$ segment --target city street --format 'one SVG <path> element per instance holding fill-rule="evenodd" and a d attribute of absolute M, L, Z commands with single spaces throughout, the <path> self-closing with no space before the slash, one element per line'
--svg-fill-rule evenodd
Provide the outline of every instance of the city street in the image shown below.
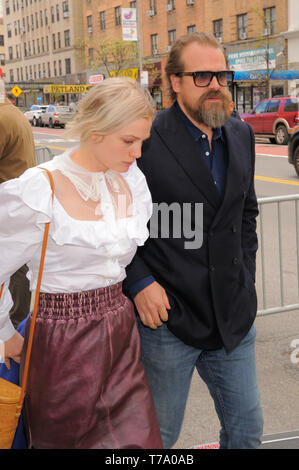
<path fill-rule="evenodd" d="M 257 317 L 256 321 L 257 337 L 256 349 L 257 359 L 257 366 L 265 424 L 264 429 L 264 447 L 275 448 L 282 442 L 285 448 L 299 448 L 299 438 L 293 439 L 299 427 L 299 405 L 298 401 L 299 379 L 299 355 L 298 351 L 299 343 L 299 310 Z M 287 146 L 270 145 L 266 140 L 256 142 L 256 190 L 258 198 L 299 194 L 299 179 L 287 159 Z M 217 446 L 219 427 L 213 403 L 204 383 L 194 374 L 181 435 L 175 447 L 183 449 L 197 447 L 206 444 Z M 285 231 L 283 237 L 284 259 L 283 267 L 284 283 L 286 290 L 286 301 L 290 303 L 298 303 L 298 278 L 297 274 L 295 237 L 295 221 L 293 209 L 288 206 L 282 212 L 282 224 Z M 279 305 L 280 290 L 278 282 L 279 263 L 276 258 L 277 244 L 275 230 L 277 219 L 276 211 L 270 208 L 270 212 L 265 211 L 265 257 L 268 264 L 270 276 L 267 286 L 267 299 L 273 307 Z M 55 155 L 75 144 L 75 140 L 66 141 L 63 136 L 65 131 L 59 129 L 33 128 L 36 145 L 47 145 Z M 259 308 L 262 308 L 261 262 L 258 256 L 257 267 L 257 286 L 259 302 Z M 278 433 L 277 440 L 272 435 Z"/>

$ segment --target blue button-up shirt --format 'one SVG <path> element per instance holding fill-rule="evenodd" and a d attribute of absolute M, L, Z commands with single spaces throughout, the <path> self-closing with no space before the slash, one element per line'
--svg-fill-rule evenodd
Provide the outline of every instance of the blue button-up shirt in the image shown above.
<path fill-rule="evenodd" d="M 213 129 L 212 142 L 212 148 L 210 148 L 208 136 L 192 123 L 179 106 L 177 102 L 175 105 L 180 116 L 194 140 L 199 144 L 199 158 L 204 158 L 205 161 L 212 174 L 215 183 L 221 196 L 224 196 L 227 168 L 228 157 L 227 156 L 227 149 L 221 128 L 217 128 Z M 143 289 L 155 281 L 154 276 L 149 276 L 129 286 L 129 293 L 132 299 Z"/>

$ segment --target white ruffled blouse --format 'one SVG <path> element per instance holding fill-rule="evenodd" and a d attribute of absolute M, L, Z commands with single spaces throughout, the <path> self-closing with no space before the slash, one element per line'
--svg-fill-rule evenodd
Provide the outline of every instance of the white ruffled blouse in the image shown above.
<path fill-rule="evenodd" d="M 30 290 L 34 292 L 36 288 L 45 223 L 50 221 L 50 227 L 41 286 L 41 292 L 56 293 L 78 292 L 116 284 L 125 278 L 125 268 L 131 261 L 136 252 L 138 245 L 143 245 L 149 235 L 147 225 L 152 212 L 152 199 L 145 178 L 135 161 L 126 173 L 119 174 L 125 181 L 131 193 L 132 201 L 132 216 L 117 218 L 113 209 L 112 198 L 108 188 L 108 178 L 113 181 L 113 171 L 94 173 L 89 172 L 73 162 L 70 156 L 74 148 L 39 166 L 51 171 L 60 170 L 64 161 L 70 169 L 77 170 L 92 179 L 92 185 L 101 202 L 102 217 L 98 220 L 79 220 L 70 216 L 55 195 L 52 203 L 50 184 L 46 173 L 37 167 L 29 169 L 18 178 L 10 180 L 0 185 L 0 284 L 5 283 L 0 305 L 0 340 L 6 341 L 16 332 L 9 318 L 9 312 L 13 304 L 8 288 L 10 276 L 26 263 L 29 269 L 27 276 L 30 282 Z"/>

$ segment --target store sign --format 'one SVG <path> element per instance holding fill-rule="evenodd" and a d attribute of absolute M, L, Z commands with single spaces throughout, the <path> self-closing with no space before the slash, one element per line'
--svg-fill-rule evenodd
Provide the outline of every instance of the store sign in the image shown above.
<path fill-rule="evenodd" d="M 268 62 L 268 69 L 272 69 L 276 67 L 275 47 L 265 48 L 267 47 L 250 50 L 233 52 L 227 54 L 229 65 L 230 70 L 238 71 L 257 70 L 263 70 L 267 69 L 267 60 Z"/>
<path fill-rule="evenodd" d="M 72 94 L 76 94 L 87 93 L 88 91 L 92 86 L 93 85 L 47 85 L 43 87 L 43 92 L 46 93 L 54 93 L 65 94 L 69 93 Z"/>
<path fill-rule="evenodd" d="M 122 8 L 121 10 L 122 28 L 122 39 L 125 41 L 137 41 L 137 12 L 136 8 Z"/>
<path fill-rule="evenodd" d="M 138 68 L 131 68 L 129 69 L 125 69 L 117 71 L 109 71 L 110 77 L 127 77 L 137 80 L 138 76 Z"/>
<path fill-rule="evenodd" d="M 93 75 L 89 76 L 89 83 L 92 84 L 96 84 L 104 80 L 104 75 L 100 74 L 96 75 Z"/>

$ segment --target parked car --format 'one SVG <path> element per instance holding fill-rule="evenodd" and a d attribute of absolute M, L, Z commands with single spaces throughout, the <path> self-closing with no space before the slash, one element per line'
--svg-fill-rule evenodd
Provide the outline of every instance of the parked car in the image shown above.
<path fill-rule="evenodd" d="M 65 124 L 72 120 L 74 118 L 75 114 L 74 110 L 69 106 L 53 105 L 49 105 L 45 111 L 41 115 L 41 124 L 45 126 L 54 127 L 56 126 L 65 127 Z"/>
<path fill-rule="evenodd" d="M 269 138 L 272 143 L 283 144 L 287 144 L 289 140 L 289 136 L 293 133 L 293 129 L 299 124 L 299 98 L 295 97 L 274 97 L 274 98 L 262 100 L 256 106 L 251 113 L 244 113 L 240 115 L 242 119 L 250 124 L 256 136 L 261 136 Z"/>
<path fill-rule="evenodd" d="M 290 138 L 288 145 L 288 159 L 289 163 L 293 165 L 295 169 L 298 176 L 299 176 L 299 126 L 295 128 L 293 133 L 291 137 Z"/>
<path fill-rule="evenodd" d="M 32 105 L 30 109 L 24 113 L 25 116 L 33 126 L 37 126 L 40 125 L 40 117 L 41 113 L 47 109 L 47 105 Z"/>

